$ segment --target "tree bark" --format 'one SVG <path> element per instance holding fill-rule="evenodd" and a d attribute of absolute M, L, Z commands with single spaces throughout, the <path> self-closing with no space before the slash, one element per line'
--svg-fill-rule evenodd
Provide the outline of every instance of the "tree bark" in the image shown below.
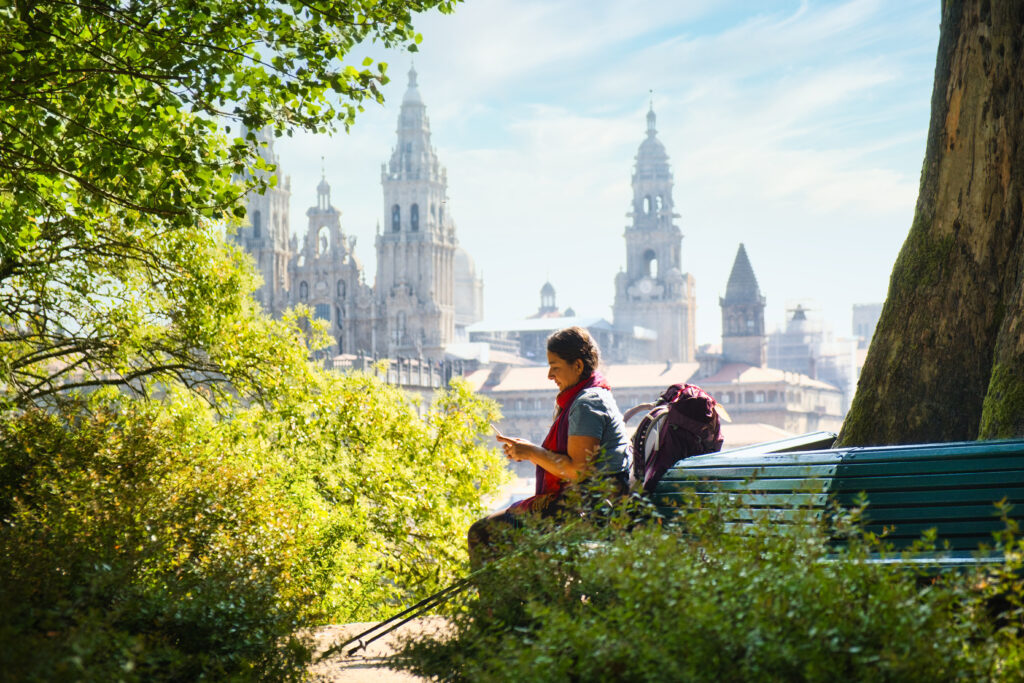
<path fill-rule="evenodd" d="M 892 273 L 888 294 L 849 413 L 840 434 L 840 445 L 854 445 L 934 442 L 1024 436 L 1024 240 L 1022 202 L 1024 187 L 1024 0 L 948 0 L 943 3 L 930 126 L 915 218 Z"/>

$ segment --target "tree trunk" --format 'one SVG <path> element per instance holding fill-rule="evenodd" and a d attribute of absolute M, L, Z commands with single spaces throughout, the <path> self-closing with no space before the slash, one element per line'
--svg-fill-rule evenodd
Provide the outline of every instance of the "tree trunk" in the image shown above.
<path fill-rule="evenodd" d="M 839 437 L 842 445 L 913 443 L 1024 436 L 1024 207 L 1024 0 L 946 0 L 943 5 L 930 126 L 915 219 L 892 273 L 888 294 L 851 407 Z"/>

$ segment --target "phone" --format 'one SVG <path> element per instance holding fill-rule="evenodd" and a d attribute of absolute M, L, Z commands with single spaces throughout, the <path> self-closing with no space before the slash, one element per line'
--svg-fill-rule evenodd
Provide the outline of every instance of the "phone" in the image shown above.
<path fill-rule="evenodd" d="M 504 436 L 492 422 L 490 425 L 492 429 L 497 437 L 505 438 Z"/>

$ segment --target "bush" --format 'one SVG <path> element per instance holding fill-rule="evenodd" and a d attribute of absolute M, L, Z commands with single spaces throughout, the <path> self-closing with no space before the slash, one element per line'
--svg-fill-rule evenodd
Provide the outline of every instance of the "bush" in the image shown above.
<path fill-rule="evenodd" d="M 480 498 L 496 489 L 504 470 L 499 455 L 479 445 L 495 407 L 457 383 L 420 417 L 413 399 L 367 375 L 342 376 L 315 370 L 265 404 L 215 411 L 188 392 L 172 393 L 161 403 L 105 394 L 49 412 L 35 411 L 0 416 L 0 680 L 300 680 L 310 659 L 309 642 L 299 635 L 324 622 L 379 618 L 465 572 L 464 530 L 480 511 Z"/>
<path fill-rule="evenodd" d="M 1024 677 L 1018 637 L 1019 615 L 1011 611 L 993 619 L 994 594 L 1019 604 L 1018 565 L 987 574 L 979 571 L 940 576 L 892 563 L 867 562 L 872 553 L 885 552 L 883 541 L 859 532 L 855 513 L 824 524 L 802 511 L 789 511 L 790 523 L 744 510 L 755 522 L 738 528 L 722 522 L 737 515 L 693 502 L 681 526 L 662 526 L 656 521 L 638 522 L 636 502 L 624 503 L 605 525 L 575 516 L 558 531 L 537 524 L 517 534 L 516 550 L 477 576 L 478 593 L 466 595 L 455 613 L 450 637 L 408 643 L 397 663 L 414 672 L 444 680 L 501 681 L 884 681 L 1019 680 Z M 828 540 L 845 536 L 846 543 L 836 549 Z"/>
<path fill-rule="evenodd" d="M 311 616 L 306 609 L 314 597 L 293 574 L 297 510 L 276 495 L 249 464 L 220 451 L 202 432 L 195 414 L 170 415 L 154 405 L 131 401 L 116 412 L 112 405 L 89 411 L 70 409 L 53 414 L 34 411 L 4 420 L 0 428 L 0 626 L 4 675 L 13 680 L 183 680 L 235 678 L 299 679 L 310 654 L 307 644 L 293 634 Z"/>

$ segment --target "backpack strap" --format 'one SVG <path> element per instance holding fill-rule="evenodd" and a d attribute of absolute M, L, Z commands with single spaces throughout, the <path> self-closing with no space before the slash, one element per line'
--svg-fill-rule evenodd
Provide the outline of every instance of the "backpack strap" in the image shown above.
<path fill-rule="evenodd" d="M 659 404 L 656 402 L 650 402 L 637 405 L 627 411 L 623 416 L 623 422 L 625 423 L 629 421 L 632 417 L 641 412 L 648 411 Z"/>

